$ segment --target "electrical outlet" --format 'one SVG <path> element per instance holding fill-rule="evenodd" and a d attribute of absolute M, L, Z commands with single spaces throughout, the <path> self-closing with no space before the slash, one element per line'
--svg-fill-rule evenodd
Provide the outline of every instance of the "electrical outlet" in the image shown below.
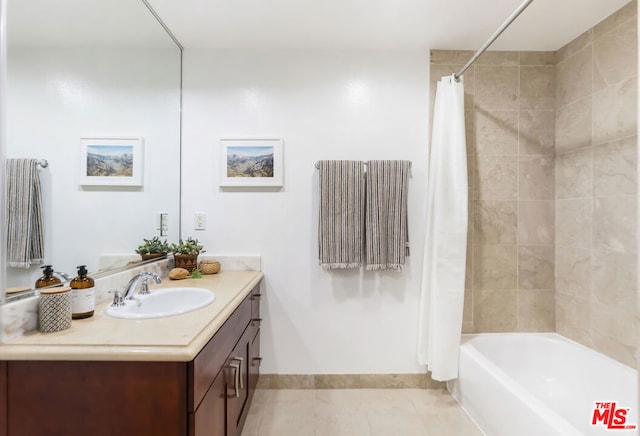
<path fill-rule="evenodd" d="M 195 214 L 194 225 L 194 229 L 197 230 L 205 230 L 206 228 L 206 214 L 204 213 L 197 213 Z"/>

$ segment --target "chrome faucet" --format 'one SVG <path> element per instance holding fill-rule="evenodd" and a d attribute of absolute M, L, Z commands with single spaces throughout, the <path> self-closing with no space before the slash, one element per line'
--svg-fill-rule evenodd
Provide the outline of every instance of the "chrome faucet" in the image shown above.
<path fill-rule="evenodd" d="M 149 294 L 148 283 L 149 278 L 153 278 L 156 284 L 161 283 L 162 279 L 158 274 L 151 272 L 142 272 L 132 278 L 126 286 L 124 293 L 122 297 L 123 300 L 130 300 L 134 298 L 135 290 L 139 282 L 142 282 L 139 293 L 141 295 L 145 295 Z"/>
<path fill-rule="evenodd" d="M 72 280 L 72 277 L 67 274 L 63 272 L 57 271 L 53 272 L 53 274 L 62 278 L 64 281 L 69 282 Z"/>

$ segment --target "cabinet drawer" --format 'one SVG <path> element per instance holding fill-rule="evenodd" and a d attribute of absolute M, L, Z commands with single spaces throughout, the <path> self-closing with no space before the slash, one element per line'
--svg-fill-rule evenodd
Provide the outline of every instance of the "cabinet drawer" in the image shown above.
<path fill-rule="evenodd" d="M 249 294 L 245 299 L 202 350 L 188 366 L 188 385 L 190 389 L 188 396 L 188 412 L 194 412 L 197 408 L 205 394 L 224 365 L 228 357 L 251 320 L 252 301 Z"/>

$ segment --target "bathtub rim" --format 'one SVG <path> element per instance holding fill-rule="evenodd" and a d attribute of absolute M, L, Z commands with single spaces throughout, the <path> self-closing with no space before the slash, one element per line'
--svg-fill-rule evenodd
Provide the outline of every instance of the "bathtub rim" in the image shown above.
<path fill-rule="evenodd" d="M 614 365 L 618 366 L 622 369 L 635 372 L 636 374 L 640 375 L 638 370 L 619 361 L 599 351 L 584 345 L 574 340 L 559 333 L 553 332 L 490 332 L 488 333 L 467 333 L 461 335 L 461 339 L 460 346 L 479 336 L 527 336 L 544 337 L 548 339 L 554 339 L 570 343 L 585 351 L 592 353 L 596 353 L 600 356 Z M 472 347 L 484 355 L 476 346 Z"/>

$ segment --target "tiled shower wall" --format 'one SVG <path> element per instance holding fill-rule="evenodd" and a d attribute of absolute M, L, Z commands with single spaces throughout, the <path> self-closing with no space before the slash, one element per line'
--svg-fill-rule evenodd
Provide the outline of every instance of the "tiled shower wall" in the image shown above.
<path fill-rule="evenodd" d="M 534 331 L 556 331 L 631 366 L 635 366 L 637 329 L 633 327 L 636 313 L 637 255 L 636 239 L 637 53 L 637 4 L 635 0 L 556 52 L 487 52 L 464 74 L 470 193 L 469 237 L 463 332 Z M 437 79 L 457 71 L 472 55 L 471 51 L 435 51 L 431 53 L 432 97 Z"/>
<path fill-rule="evenodd" d="M 560 333 L 629 365 L 635 367 L 637 335 L 638 329 L 634 327 L 637 281 L 637 253 L 636 230 L 637 196 L 637 5 L 634 1 L 557 51 L 556 125 L 556 329 Z"/>
<path fill-rule="evenodd" d="M 463 332 L 553 331 L 555 327 L 554 276 L 554 167 L 555 74 L 553 52 L 486 52 L 464 75 L 470 193 L 469 237 Z M 456 72 L 474 53 L 469 51 L 431 51 L 432 97 L 435 90 L 435 82 L 442 76 Z"/>

